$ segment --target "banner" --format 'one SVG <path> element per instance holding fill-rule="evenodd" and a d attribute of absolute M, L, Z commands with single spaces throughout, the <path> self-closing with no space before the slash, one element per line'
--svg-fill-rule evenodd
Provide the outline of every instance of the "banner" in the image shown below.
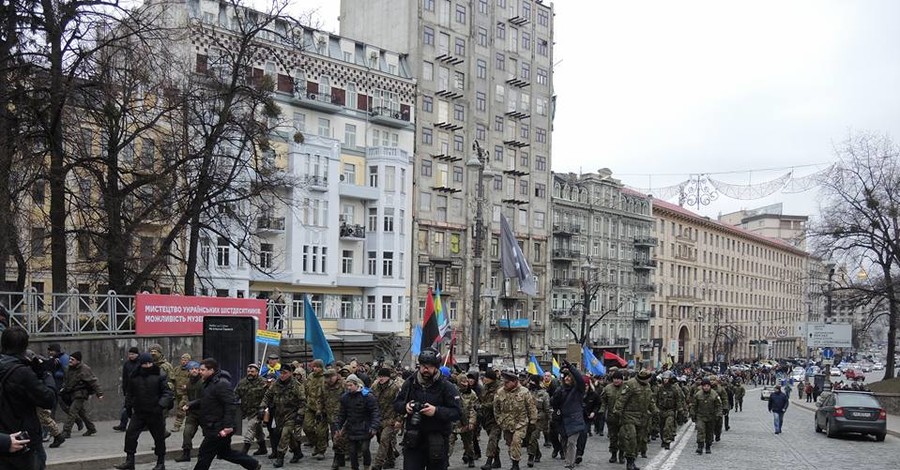
<path fill-rule="evenodd" d="M 251 316 L 257 318 L 259 327 L 266 327 L 266 301 L 262 299 L 246 299 L 236 298 L 147 294 L 137 294 L 135 310 L 136 335 L 202 335 L 204 316 Z"/>

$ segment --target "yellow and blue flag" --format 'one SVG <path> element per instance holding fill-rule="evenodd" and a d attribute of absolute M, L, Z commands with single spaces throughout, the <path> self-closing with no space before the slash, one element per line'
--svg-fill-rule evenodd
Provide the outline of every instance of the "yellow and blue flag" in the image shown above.
<path fill-rule="evenodd" d="M 526 367 L 526 372 L 532 375 L 536 375 L 543 376 L 544 372 L 540 366 L 534 354 L 532 353 L 529 361 Z"/>
<path fill-rule="evenodd" d="M 559 378 L 561 373 L 560 366 L 555 356 L 554 356 L 552 360 L 552 367 L 551 371 L 553 375 L 554 376 L 558 378 Z"/>

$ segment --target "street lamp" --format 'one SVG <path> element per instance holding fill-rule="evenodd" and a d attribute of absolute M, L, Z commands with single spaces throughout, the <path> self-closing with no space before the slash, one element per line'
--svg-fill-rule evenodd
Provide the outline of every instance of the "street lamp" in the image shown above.
<path fill-rule="evenodd" d="M 833 286 L 832 281 L 835 271 L 835 264 L 832 262 L 826 264 L 828 271 L 828 280 L 826 294 L 826 304 L 825 319 L 824 323 L 829 324 L 832 322 L 831 315 L 832 317 L 832 300 Z M 831 380 L 830 375 L 831 364 L 826 363 L 824 377 L 826 384 L 825 388 L 830 389 Z"/>
<path fill-rule="evenodd" d="M 480 320 L 481 280 L 483 261 L 483 246 L 485 234 L 483 209 L 484 201 L 484 180 L 488 178 L 493 179 L 495 175 L 490 167 L 486 168 L 487 156 L 486 152 L 476 140 L 473 144 L 474 153 L 466 163 L 467 168 L 476 173 L 476 192 L 475 199 L 476 205 L 475 224 L 473 236 L 473 287 L 471 333 L 470 367 L 478 367 L 478 355 Z"/>

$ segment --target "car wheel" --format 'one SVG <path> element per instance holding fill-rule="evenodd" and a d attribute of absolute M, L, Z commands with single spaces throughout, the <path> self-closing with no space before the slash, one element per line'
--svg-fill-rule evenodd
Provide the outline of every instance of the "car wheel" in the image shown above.
<path fill-rule="evenodd" d="M 832 431 L 831 421 L 827 419 L 826 418 L 825 427 L 825 432 L 827 436 L 827 437 L 832 438 L 836 436 L 836 432 Z"/>
<path fill-rule="evenodd" d="M 875 437 L 876 441 L 878 442 L 882 442 L 885 440 L 886 434 L 884 433 L 880 433 L 882 434 L 876 434 Z"/>

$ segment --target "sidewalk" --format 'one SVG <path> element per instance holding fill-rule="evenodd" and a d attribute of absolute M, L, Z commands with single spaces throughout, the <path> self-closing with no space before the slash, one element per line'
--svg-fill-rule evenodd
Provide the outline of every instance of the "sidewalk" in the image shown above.
<path fill-rule="evenodd" d="M 888 434 L 896 437 L 900 437 L 900 415 L 887 414 L 887 419 L 886 426 Z M 814 412 L 816 409 L 815 403 L 811 402 L 807 403 L 805 399 L 801 400 L 797 398 L 796 393 L 792 393 L 790 400 L 791 406 L 796 406 Z"/>
<path fill-rule="evenodd" d="M 95 423 L 98 431 L 96 435 L 89 437 L 80 436 L 84 431 L 73 430 L 71 439 L 67 439 L 61 447 L 53 449 L 48 448 L 49 442 L 44 444 L 47 455 L 47 470 L 96 470 L 110 468 L 124 460 L 124 432 L 116 432 L 112 428 L 119 423 L 115 421 L 99 421 Z M 152 450 L 153 444 L 152 435 L 145 431 L 139 437 L 136 463 L 149 463 L 157 461 Z M 173 433 L 166 441 L 167 458 L 169 462 L 181 453 L 182 433 Z M 202 434 L 199 430 L 193 441 L 193 451 L 192 456 L 196 459 L 196 453 L 202 440 Z M 242 438 L 236 435 L 232 440 L 232 446 L 237 449 L 242 448 Z M 168 419 L 167 429 L 171 428 L 173 419 Z"/>

